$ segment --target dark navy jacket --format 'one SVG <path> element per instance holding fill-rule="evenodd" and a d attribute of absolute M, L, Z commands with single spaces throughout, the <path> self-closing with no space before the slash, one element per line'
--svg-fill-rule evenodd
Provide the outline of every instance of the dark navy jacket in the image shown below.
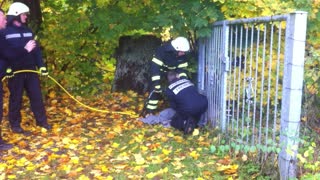
<path fill-rule="evenodd" d="M 10 60 L 15 59 L 19 57 L 22 57 L 28 54 L 27 50 L 24 49 L 24 46 L 22 47 L 15 48 L 10 45 L 6 40 L 2 33 L 4 32 L 1 29 L 0 34 L 0 78 L 2 78 L 5 74 L 5 70 L 6 72 L 7 65 Z"/>
<path fill-rule="evenodd" d="M 206 111 L 208 102 L 207 103 L 207 98 L 203 95 L 199 93 L 194 85 L 190 80 L 184 79 L 178 79 L 170 83 L 170 84 L 166 90 L 166 94 L 170 102 L 170 106 L 178 112 L 180 113 L 184 113 L 187 115 L 196 115 L 200 113 L 204 113 Z"/>
<path fill-rule="evenodd" d="M 162 72 L 166 72 L 171 70 L 175 70 L 179 75 L 181 77 L 187 78 L 186 69 L 188 65 L 186 55 L 181 56 L 177 57 L 177 52 L 173 47 L 170 42 L 168 42 L 158 48 L 151 62 L 150 68 L 151 72 L 151 81 L 152 79 L 154 89 L 159 90 L 160 90 L 160 79 Z"/>
<path fill-rule="evenodd" d="M 16 48 L 23 48 L 29 40 L 30 40 L 34 39 L 32 31 L 27 27 L 23 25 L 20 27 L 14 26 L 16 25 L 9 24 L 6 29 L 5 29 L 1 32 L 2 34 L 9 43 L 11 47 Z M 37 66 L 38 68 L 44 66 L 44 64 L 42 58 L 41 51 L 38 45 L 37 46 L 33 51 L 32 51 L 24 56 L 20 56 L 16 58 L 10 58 L 8 62 L 11 67 L 14 71 L 24 69 L 30 69 L 35 70 Z"/>

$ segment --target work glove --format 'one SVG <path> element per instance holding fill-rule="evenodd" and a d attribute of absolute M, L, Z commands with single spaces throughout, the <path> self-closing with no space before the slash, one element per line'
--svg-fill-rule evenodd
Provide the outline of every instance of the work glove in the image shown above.
<path fill-rule="evenodd" d="M 6 78 L 11 78 L 15 75 L 14 74 L 11 68 L 7 68 L 6 71 Z"/>
<path fill-rule="evenodd" d="M 46 67 L 40 67 L 39 71 L 41 76 L 48 76 L 48 72 Z"/>

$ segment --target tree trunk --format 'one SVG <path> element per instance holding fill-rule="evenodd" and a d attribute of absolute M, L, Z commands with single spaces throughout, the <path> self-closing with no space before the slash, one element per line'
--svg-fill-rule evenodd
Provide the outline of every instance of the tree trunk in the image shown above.
<path fill-rule="evenodd" d="M 150 62 L 155 51 L 157 47 L 161 45 L 161 41 L 160 39 L 150 35 L 147 35 L 138 37 L 127 36 L 121 37 L 119 41 L 119 46 L 115 54 L 117 62 L 115 76 L 113 86 L 113 91 L 121 91 L 132 90 L 140 94 L 145 93 L 148 89 L 148 83 L 150 78 L 149 71 Z"/>

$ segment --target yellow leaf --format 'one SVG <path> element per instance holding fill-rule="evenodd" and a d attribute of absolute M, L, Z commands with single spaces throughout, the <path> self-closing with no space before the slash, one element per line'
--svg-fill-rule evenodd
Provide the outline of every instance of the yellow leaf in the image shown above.
<path fill-rule="evenodd" d="M 226 174 L 233 174 L 237 172 L 238 166 L 239 165 L 220 165 L 219 167 L 218 165 L 217 171 L 221 171 L 219 172 L 223 171 L 225 175 Z"/>
<path fill-rule="evenodd" d="M 86 145 L 86 149 L 89 150 L 93 150 L 95 148 L 91 145 Z"/>
<path fill-rule="evenodd" d="M 100 167 L 102 172 L 108 172 L 108 167 L 105 165 L 103 165 Z"/>
<path fill-rule="evenodd" d="M 149 173 L 145 176 L 149 179 L 151 179 L 155 177 L 156 175 L 157 177 L 157 173 L 152 172 L 150 173 Z"/>
<path fill-rule="evenodd" d="M 304 153 L 304 157 L 308 157 L 309 155 L 309 151 L 305 151 Z"/>
<path fill-rule="evenodd" d="M 32 171 L 37 168 L 32 164 L 30 164 L 25 168 L 29 171 Z"/>
<path fill-rule="evenodd" d="M 66 108 L 64 112 L 69 116 L 71 116 L 73 114 L 71 110 L 67 108 Z"/>
<path fill-rule="evenodd" d="M 71 140 L 69 139 L 71 138 L 66 137 L 64 138 L 63 138 L 62 142 L 65 144 L 69 144 Z"/>
<path fill-rule="evenodd" d="M 10 179 L 16 179 L 16 175 L 8 175 L 7 178 Z"/>
<path fill-rule="evenodd" d="M 242 161 L 245 161 L 243 162 L 247 161 L 248 158 L 246 154 L 245 153 L 242 157 Z"/>
<path fill-rule="evenodd" d="M 118 148 L 120 144 L 116 143 L 113 143 L 112 146 L 114 148 Z"/>
<path fill-rule="evenodd" d="M 181 178 L 183 175 L 180 173 L 173 173 L 173 175 L 177 178 Z"/>
<path fill-rule="evenodd" d="M 81 175 L 79 178 L 79 180 L 90 180 L 90 178 L 84 175 Z"/>
<path fill-rule="evenodd" d="M 199 129 L 194 129 L 193 133 L 191 134 L 194 136 L 198 136 L 199 134 Z"/>
<path fill-rule="evenodd" d="M 43 134 L 47 133 L 47 129 L 46 129 L 42 127 L 41 129 L 41 133 L 45 133 Z"/>
<path fill-rule="evenodd" d="M 50 94 L 49 92 L 48 96 L 53 99 L 53 97 L 54 99 L 56 95 L 55 91 L 50 91 Z"/>
<path fill-rule="evenodd" d="M 170 132 L 170 133 L 167 134 L 168 137 L 174 137 L 174 134 Z"/>
<path fill-rule="evenodd" d="M 107 179 L 105 180 L 113 180 L 113 177 L 111 176 L 107 176 Z"/>
<path fill-rule="evenodd" d="M 141 134 L 139 135 L 138 135 L 134 137 L 135 141 L 139 143 L 143 141 L 144 137 L 145 136 Z"/>
<path fill-rule="evenodd" d="M 171 150 L 163 149 L 162 148 L 162 153 L 165 155 L 167 155 L 171 153 Z"/>
<path fill-rule="evenodd" d="M 20 167 L 25 166 L 25 165 L 28 160 L 24 157 L 20 159 L 16 162 L 16 166 Z"/>
<path fill-rule="evenodd" d="M 141 146 L 140 148 L 142 152 L 144 152 L 148 150 L 148 147 L 144 146 Z"/>
<path fill-rule="evenodd" d="M 3 180 L 5 179 L 6 174 L 5 173 L 1 173 L 0 175 L 0 179 Z"/>
<path fill-rule="evenodd" d="M 194 158 L 195 159 L 199 159 L 197 158 L 201 155 L 196 151 L 192 151 L 190 154 L 190 156 Z"/>
<path fill-rule="evenodd" d="M 5 170 L 7 167 L 8 166 L 4 163 L 0 163 L 0 172 Z"/>
<path fill-rule="evenodd" d="M 145 163 L 145 159 L 143 158 L 141 154 L 134 154 L 135 160 L 138 165 L 141 165 Z"/>
<path fill-rule="evenodd" d="M 71 162 L 74 164 L 79 164 L 79 157 L 73 156 L 75 157 L 71 157 Z"/>

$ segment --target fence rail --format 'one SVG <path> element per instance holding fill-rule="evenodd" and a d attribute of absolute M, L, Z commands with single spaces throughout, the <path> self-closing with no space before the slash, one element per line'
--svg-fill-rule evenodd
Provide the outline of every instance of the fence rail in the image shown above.
<path fill-rule="evenodd" d="M 306 29 L 306 12 L 296 12 L 286 15 L 254 18 L 250 19 L 240 19 L 232 21 L 221 21 L 213 24 L 211 36 L 200 40 L 199 49 L 199 66 L 198 86 L 200 91 L 208 96 L 209 104 L 207 117 L 212 126 L 217 126 L 234 141 L 239 144 L 246 144 L 249 149 L 256 149 L 265 152 L 279 152 L 280 175 L 283 180 L 295 176 L 295 156 L 298 144 L 302 89 L 304 52 Z M 261 155 L 261 159 L 265 160 L 266 156 Z"/>

